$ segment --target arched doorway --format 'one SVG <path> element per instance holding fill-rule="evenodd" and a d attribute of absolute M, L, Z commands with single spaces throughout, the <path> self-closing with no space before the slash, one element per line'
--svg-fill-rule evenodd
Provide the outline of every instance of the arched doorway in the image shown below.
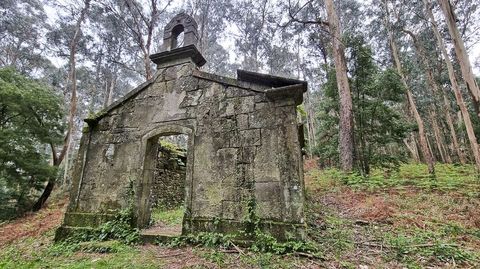
<path fill-rule="evenodd" d="M 138 185 L 137 204 L 137 227 L 143 229 L 141 234 L 148 235 L 176 236 L 182 234 L 183 220 L 190 210 L 191 205 L 190 201 L 191 173 L 193 140 L 191 136 L 191 130 L 180 126 L 169 126 L 164 128 L 160 128 L 150 132 L 146 135 L 142 141 L 145 156 L 144 159 L 141 179 Z"/>

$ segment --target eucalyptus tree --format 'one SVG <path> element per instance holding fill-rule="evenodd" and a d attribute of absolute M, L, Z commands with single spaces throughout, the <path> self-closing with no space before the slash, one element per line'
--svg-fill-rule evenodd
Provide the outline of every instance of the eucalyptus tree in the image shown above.
<path fill-rule="evenodd" d="M 424 121 L 421 116 L 418 110 L 415 98 L 407 82 L 407 78 L 404 72 L 400 58 L 397 44 L 392 27 L 390 20 L 389 2 L 388 0 L 384 0 L 382 4 L 385 10 L 384 18 L 385 26 L 387 31 L 389 43 L 394 63 L 396 70 L 399 75 L 404 86 L 405 92 L 407 99 L 410 111 L 418 127 L 419 142 L 421 151 L 424 158 L 427 164 L 428 168 L 429 174 L 434 175 L 435 171 L 434 160 L 431 152 L 429 148 L 426 132 Z"/>
<path fill-rule="evenodd" d="M 218 74 L 227 75 L 234 75 L 236 66 L 229 62 L 230 53 L 226 49 L 221 43 L 226 37 L 231 16 L 235 11 L 233 2 L 228 0 L 184 0 L 183 9 L 195 19 L 198 25 L 198 31 L 199 37 L 198 48 L 199 50 L 207 60 L 204 70 Z"/>
<path fill-rule="evenodd" d="M 136 0 L 122 0 L 120 1 L 108 0 L 100 2 L 104 6 L 106 12 L 115 16 L 119 20 L 130 37 L 130 42 L 133 42 L 137 48 L 137 57 L 143 62 L 143 69 L 141 72 L 147 80 L 153 77 L 152 63 L 149 57 L 152 52 L 155 40 L 160 36 L 161 30 L 158 26 L 162 20 L 166 24 L 169 15 L 167 9 L 173 0 L 153 0 L 144 2 Z"/>
<path fill-rule="evenodd" d="M 96 110 L 102 107 L 106 107 L 112 103 L 115 98 L 124 94 L 130 89 L 132 85 L 140 82 L 143 77 L 143 73 L 137 71 L 136 67 L 140 64 L 134 56 L 137 48 L 130 41 L 129 31 L 124 26 L 119 18 L 110 12 L 105 11 L 109 10 L 100 3 L 94 2 L 90 12 L 88 28 L 92 30 L 91 33 L 94 37 L 88 53 L 88 58 L 93 63 L 94 75 L 96 83 L 93 84 L 93 91 L 91 97 L 93 102 L 93 97 L 98 97 L 96 101 L 103 104 L 94 106 Z"/>
<path fill-rule="evenodd" d="M 266 56 L 266 52 L 271 45 L 275 34 L 276 25 L 274 17 L 273 3 L 269 0 L 253 1 L 255 0 L 235 0 L 233 3 L 233 11 L 230 18 L 231 22 L 235 25 L 238 31 L 238 36 L 235 40 L 235 46 L 239 58 L 241 58 L 241 67 L 248 70 L 257 71 L 262 70 Z"/>
<path fill-rule="evenodd" d="M 392 69 L 382 70 L 373 60 L 371 47 L 365 43 L 364 37 L 360 35 L 347 37 L 344 41 L 348 53 L 346 57 L 349 79 L 351 83 L 354 122 L 355 148 L 356 157 L 354 167 L 363 175 L 368 176 L 373 168 L 380 168 L 393 169 L 406 160 L 405 153 L 401 146 L 403 140 L 413 127 L 407 120 L 400 108 L 405 100 L 404 87 L 397 73 Z M 321 158 L 335 163 L 339 153 L 337 149 L 339 131 L 336 127 L 339 123 L 339 99 L 338 84 L 336 80 L 335 69 L 331 68 L 328 71 L 328 78 L 323 88 L 325 95 L 318 110 L 318 114 L 320 125 L 318 137 L 319 141 L 317 151 Z"/>
<path fill-rule="evenodd" d="M 61 150 L 57 155 L 56 147 L 52 147 L 52 157 L 54 166 L 59 166 L 67 155 L 67 159 L 64 170 L 68 171 L 68 157 L 71 150 L 72 138 L 75 133 L 75 124 L 77 109 L 77 70 L 77 51 L 83 36 L 82 33 L 82 26 L 89 10 L 91 0 L 84 0 L 81 5 L 69 4 L 63 7 L 68 10 L 66 17 L 59 18 L 58 23 L 60 28 L 54 29 L 49 35 L 50 40 L 57 45 L 58 51 L 58 56 L 66 58 L 68 62 L 68 74 L 65 85 L 66 93 L 70 95 L 68 119 L 68 126 L 64 144 Z M 51 193 L 55 185 L 55 178 L 50 178 L 42 194 L 34 205 L 33 210 L 39 210 L 44 205 Z"/>
<path fill-rule="evenodd" d="M 431 4 L 429 0 L 424 0 L 425 8 L 424 10 L 427 15 L 436 39 L 439 48 L 440 48 L 442 55 L 447 67 L 448 73 L 449 78 L 453 92 L 454 92 L 457 104 L 459 106 L 465 127 L 467 131 L 468 138 L 475 161 L 477 167 L 480 171 L 480 156 L 479 147 L 474 129 L 467 106 L 462 95 L 461 89 L 458 81 L 455 74 L 454 66 L 446 48 L 444 40 L 441 34 L 437 23 L 433 14 Z"/>
<path fill-rule="evenodd" d="M 338 87 L 340 107 L 339 111 L 340 115 L 338 142 L 338 148 L 340 161 L 342 169 L 347 172 L 352 171 L 354 163 L 354 147 L 353 124 L 352 100 L 350 87 L 348 79 L 343 40 L 343 33 L 341 28 L 339 16 L 337 15 L 336 8 L 332 0 L 326 0 L 321 3 L 313 1 L 308 1 L 301 3 L 292 3 L 289 1 L 287 7 L 288 20 L 287 24 L 298 23 L 307 26 L 314 26 L 325 35 L 326 33 L 331 46 L 324 43 L 322 45 L 331 49 L 323 49 L 325 62 L 330 62 L 326 54 L 330 54 L 336 70 L 335 74 Z"/>
<path fill-rule="evenodd" d="M 332 47 L 335 69 L 336 78 L 338 87 L 340 104 L 339 115 L 340 119 L 339 126 L 340 130 L 339 135 L 339 149 L 341 166 L 344 171 L 351 171 L 353 168 L 353 163 L 354 159 L 353 154 L 354 150 L 353 119 L 353 107 L 350 87 L 347 74 L 347 67 L 345 57 L 344 46 L 342 42 L 342 33 L 333 0 L 325 0 L 325 4 L 327 12 L 328 21 L 328 25 L 331 37 Z"/>
<path fill-rule="evenodd" d="M 44 42 L 42 42 L 42 35 L 48 30 L 47 17 L 42 4 L 39 0 L 29 0 L 25 1 L 0 1 L 0 38 L 0 66 L 11 66 L 24 73 L 31 73 L 38 70 L 49 64 L 49 60 L 44 56 Z"/>
<path fill-rule="evenodd" d="M 480 117 L 480 90 L 474 77 L 471 65 L 464 42 L 461 34 L 457 25 L 455 12 L 453 7 L 449 0 L 438 0 L 439 3 L 447 24 L 449 33 L 452 39 L 455 51 L 455 54 L 460 66 L 460 68 L 463 78 L 468 90 L 472 97 L 475 109 L 477 113 L 478 117 Z"/>

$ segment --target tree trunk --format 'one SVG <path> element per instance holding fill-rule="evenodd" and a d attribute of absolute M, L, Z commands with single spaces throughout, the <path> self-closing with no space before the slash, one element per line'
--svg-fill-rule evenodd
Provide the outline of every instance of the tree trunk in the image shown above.
<path fill-rule="evenodd" d="M 427 139 L 426 137 L 424 123 L 417 109 L 414 99 L 413 95 L 408 85 L 404 74 L 402 68 L 396 44 L 394 40 L 393 34 L 390 28 L 388 15 L 389 16 L 387 0 L 383 3 L 385 4 L 386 14 L 385 23 L 388 35 L 390 45 L 392 52 L 393 57 L 397 72 L 398 73 L 405 88 L 408 103 L 412 114 L 418 126 L 419 142 L 422 154 L 428 167 L 429 174 L 434 175 L 435 171 L 434 166 L 434 161 L 432 156 L 428 148 Z"/>
<path fill-rule="evenodd" d="M 106 82 L 105 91 L 105 95 L 103 107 L 105 108 L 109 106 L 112 102 L 113 98 L 113 92 L 115 88 L 117 79 L 115 74 L 112 72 L 113 73 L 109 74 L 109 77 Z"/>
<path fill-rule="evenodd" d="M 403 141 L 405 145 L 409 151 L 412 157 L 416 163 L 420 162 L 420 159 L 416 145 L 415 138 L 414 140 L 414 135 L 413 133 L 411 134 L 412 138 L 412 144 L 411 146 L 407 138 L 403 139 Z"/>
<path fill-rule="evenodd" d="M 343 45 L 341 41 L 341 33 L 338 16 L 337 16 L 334 5 L 333 0 L 325 0 L 326 7 L 328 16 L 329 28 L 331 36 L 333 53 L 336 73 L 337 85 L 339 93 L 340 103 L 339 140 L 339 149 L 341 166 L 343 171 L 350 172 L 353 168 L 353 153 L 354 149 L 352 99 L 347 74 L 347 69 Z"/>
<path fill-rule="evenodd" d="M 68 80 L 70 83 L 71 89 L 70 108 L 69 112 L 68 129 L 65 140 L 65 144 L 59 157 L 57 156 L 53 146 L 52 149 L 52 155 L 54 159 L 54 165 L 59 166 L 65 156 L 68 158 L 68 152 L 70 151 L 71 139 L 74 134 L 75 128 L 75 118 L 77 106 L 77 95 L 76 72 L 76 48 L 80 38 L 81 26 L 85 18 L 90 5 L 90 0 L 84 0 L 84 6 L 81 11 L 75 26 L 75 31 L 72 39 L 69 45 L 69 75 Z M 45 189 L 40 197 L 33 206 L 33 210 L 37 211 L 41 209 L 47 200 L 54 188 L 55 184 L 55 178 L 49 180 Z"/>
<path fill-rule="evenodd" d="M 445 147 L 445 142 L 443 138 L 442 132 L 440 130 L 437 118 L 437 115 L 435 111 L 431 112 L 430 113 L 430 117 L 432 124 L 432 128 L 434 132 L 434 136 L 437 148 L 439 152 L 441 159 L 443 163 L 452 163 L 451 158 L 446 148 Z"/>
<path fill-rule="evenodd" d="M 428 61 L 421 45 L 415 35 L 411 31 L 403 29 L 412 39 L 417 53 L 426 73 L 427 81 L 430 87 L 434 101 L 430 114 L 430 118 L 432 123 L 432 127 L 434 132 L 434 136 L 437 148 L 441 159 L 444 164 L 446 162 L 451 163 L 451 159 L 449 154 L 444 146 L 445 142 L 442 133 L 439 128 L 437 117 L 438 114 L 436 104 L 438 104 L 437 98 L 440 92 L 436 83 L 431 69 Z"/>
<path fill-rule="evenodd" d="M 449 77 L 453 91 L 454 91 L 456 100 L 459 107 L 464 122 L 471 148 L 475 161 L 477 169 L 480 170 L 480 155 L 479 148 L 470 117 L 468 110 L 463 98 L 459 85 L 455 76 L 453 65 L 450 59 L 444 43 L 439 31 L 428 0 L 424 0 L 426 12 L 430 20 L 434 34 L 437 40 L 438 44 L 446 63 Z"/>
<path fill-rule="evenodd" d="M 465 164 L 466 162 L 465 156 L 462 150 L 458 141 L 457 135 L 453 122 L 451 115 L 452 108 L 450 102 L 447 97 L 447 93 L 445 91 L 443 94 L 444 103 L 445 105 L 447 125 L 448 125 L 452 140 L 454 149 L 457 153 L 459 160 L 461 164 Z"/>
<path fill-rule="evenodd" d="M 479 111 L 480 99 L 480 91 L 473 74 L 471 64 L 462 38 L 456 24 L 456 20 L 453 8 L 448 0 L 438 0 L 443 13 L 445 17 L 449 32 L 452 39 L 455 50 L 455 53 L 458 60 L 463 78 L 471 95 L 473 99 L 473 103 L 478 116 L 480 117 Z"/>
<path fill-rule="evenodd" d="M 446 162 L 451 163 L 451 158 L 449 152 L 445 149 L 444 144 L 444 136 L 438 127 L 437 116 L 437 108 L 436 104 L 440 103 L 437 99 L 441 94 L 445 107 L 444 111 L 446 115 L 447 121 L 451 120 L 450 112 L 451 108 L 450 104 L 444 93 L 439 90 L 439 86 L 435 80 L 431 67 L 425 53 L 424 48 L 419 42 L 416 36 L 411 31 L 403 29 L 412 39 L 418 56 L 424 68 L 428 83 L 432 92 L 432 96 L 434 97 L 433 114 L 431 117 L 432 121 L 432 125 L 434 129 L 435 135 L 436 140 L 440 142 L 445 154 L 446 155 L 441 157 L 443 162 L 448 161 Z M 459 149 L 459 147 L 457 137 L 455 129 L 453 125 L 448 125 L 453 143 L 455 148 Z M 457 150 L 457 155 L 462 163 L 463 156 L 459 150 Z M 437 146 L 442 156 L 443 155 L 442 152 L 437 141 Z"/>

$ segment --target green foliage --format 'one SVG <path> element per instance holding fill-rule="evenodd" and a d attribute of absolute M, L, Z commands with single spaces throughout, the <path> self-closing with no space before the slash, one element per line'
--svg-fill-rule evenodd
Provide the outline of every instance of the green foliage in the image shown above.
<path fill-rule="evenodd" d="M 318 188 L 337 186 L 348 186 L 357 189 L 375 191 L 373 190 L 392 188 L 401 188 L 407 186 L 414 186 L 424 190 L 435 191 L 456 191 L 470 197 L 480 197 L 479 186 L 479 182 L 477 179 L 477 174 L 473 165 L 466 165 L 460 166 L 452 164 L 436 164 L 436 180 L 432 181 L 425 164 L 409 164 L 402 165 L 395 170 L 375 168 L 367 177 L 357 173 L 346 174 L 337 169 L 333 168 L 326 169 L 320 172 L 314 171 L 308 173 L 314 178 L 313 187 Z"/>
<path fill-rule="evenodd" d="M 116 240 L 124 244 L 130 245 L 138 243 L 140 236 L 140 230 L 132 227 L 132 210 L 130 207 L 120 211 L 113 220 L 107 222 L 94 229 L 78 231 L 74 233 L 64 240 L 57 243 L 59 248 L 63 248 L 69 251 L 75 251 L 81 248 L 82 242 L 92 242 Z"/>
<path fill-rule="evenodd" d="M 26 242 L 22 242 L 3 249 L 0 253 L 0 268 L 83 268 L 87 269 L 94 268 L 157 268 L 162 267 L 162 262 L 155 258 L 152 254 L 139 252 L 139 249 L 129 246 L 117 241 L 95 242 L 97 241 L 81 243 L 72 247 L 74 245 L 60 244 L 49 245 L 36 242 L 39 238 L 33 239 Z"/>
<path fill-rule="evenodd" d="M 285 242 L 278 242 L 276 238 L 272 236 L 257 229 L 255 233 L 256 236 L 255 239 L 250 247 L 250 250 L 257 252 L 271 253 L 279 255 L 283 254 L 299 252 L 310 253 L 314 255 L 318 255 L 318 250 L 316 246 L 313 242 L 305 241 L 288 240 Z"/>
<path fill-rule="evenodd" d="M 199 245 L 209 247 L 222 246 L 220 247 L 228 248 L 234 246 L 234 241 L 244 237 L 251 239 L 248 243 L 250 245 L 249 249 L 252 251 L 257 252 L 279 254 L 285 254 L 295 252 L 300 252 L 311 253 L 315 255 L 319 252 L 315 245 L 311 242 L 292 240 L 288 240 L 285 242 L 280 242 L 273 236 L 261 230 L 260 225 L 260 220 L 257 215 L 256 217 L 255 210 L 256 205 L 254 199 L 250 199 L 247 206 L 248 211 L 247 218 L 244 220 L 247 225 L 245 230 L 240 231 L 236 234 L 209 233 L 205 232 L 177 237 L 172 240 L 169 244 L 169 246 Z"/>
<path fill-rule="evenodd" d="M 0 220 L 11 217 L 2 213 L 12 210 L 19 212 L 28 208 L 32 198 L 32 190 L 40 189 L 48 179 L 56 177 L 56 169 L 49 164 L 49 159 L 47 145 L 54 145 L 60 143 L 63 135 L 63 109 L 61 99 L 45 86 L 33 80 L 27 78 L 10 69 L 0 69 L 0 213 Z"/>
<path fill-rule="evenodd" d="M 352 94 L 354 122 L 355 158 L 357 170 L 364 175 L 368 175 L 373 167 L 384 167 L 392 169 L 398 167 L 400 163 L 406 160 L 405 153 L 398 150 L 398 146 L 406 135 L 413 127 L 404 119 L 399 111 L 403 102 L 404 90 L 397 74 L 392 69 L 380 70 L 373 61 L 371 49 L 360 36 L 346 38 L 346 44 L 348 55 L 349 82 Z M 319 145 L 315 152 L 324 160 L 328 161 L 332 164 L 336 164 L 338 159 L 338 130 L 339 102 L 337 86 L 334 69 L 327 68 L 327 81 L 324 86 L 325 97 L 321 104 L 318 119 L 320 123 L 319 132 Z"/>
<path fill-rule="evenodd" d="M 469 213 L 478 203 L 480 182 L 476 178 L 476 172 L 473 165 L 457 165 L 437 164 L 438 178 L 434 183 L 430 179 L 426 165 L 420 164 L 402 164 L 397 171 L 389 171 L 374 169 L 368 178 L 357 174 L 346 174 L 336 169 L 327 169 L 323 171 L 309 171 L 307 177 L 313 178 L 307 190 L 307 204 L 305 216 L 309 225 L 308 234 L 328 259 L 332 256 L 344 259 L 354 251 L 365 248 L 382 249 L 382 260 L 401 264 L 407 268 L 424 268 L 426 265 L 440 267 L 455 261 L 459 267 L 477 267 L 480 256 L 475 244 L 480 236 L 480 231 L 474 223 L 477 218 Z M 351 193 L 352 200 L 343 204 L 335 199 L 345 199 L 345 193 Z M 329 201 L 334 207 L 327 205 L 317 197 L 325 197 L 337 197 Z M 368 223 L 357 223 L 358 219 L 366 219 Z M 377 202 L 383 200 L 387 203 L 385 207 Z M 366 206 L 368 212 L 362 212 Z M 358 260 L 354 259 L 357 265 Z M 384 218 L 385 213 L 388 217 Z"/>
<path fill-rule="evenodd" d="M 182 224 L 182 222 L 184 214 L 184 208 L 182 207 L 177 208 L 173 209 L 165 209 L 161 207 L 154 207 L 151 214 L 151 219 L 153 223 L 155 223 L 160 221 L 166 224 L 167 225 L 177 225 Z"/>
<path fill-rule="evenodd" d="M 56 244 L 51 245 L 48 250 L 48 254 L 54 256 L 69 256 L 79 251 L 91 253 L 118 253 L 123 251 L 129 248 L 126 244 L 117 240 L 111 240 L 109 241 L 89 241 L 73 243 L 64 241 Z"/>
<path fill-rule="evenodd" d="M 100 241 L 107 240 L 115 239 L 127 244 L 133 244 L 138 242 L 140 234 L 138 228 L 132 228 L 132 214 L 131 210 L 125 210 L 121 211 L 115 219 L 107 222 L 99 227 L 97 235 Z"/>
<path fill-rule="evenodd" d="M 182 152 L 181 148 L 177 145 L 166 140 L 160 139 L 159 142 L 160 145 L 170 151 L 175 154 L 178 154 Z"/>
<path fill-rule="evenodd" d="M 215 247 L 219 246 L 227 248 L 232 246 L 233 240 L 235 237 L 235 235 L 209 232 L 203 232 L 196 234 L 191 234 L 184 236 L 175 237 L 168 245 L 172 247 L 176 247 L 188 245 L 199 245 L 207 247 Z"/>
<path fill-rule="evenodd" d="M 433 237 L 434 242 L 428 242 L 432 240 L 429 233 L 424 234 L 421 232 L 411 235 L 406 235 L 402 233 L 395 235 L 387 235 L 386 240 L 392 251 L 393 258 L 399 261 L 410 261 L 414 256 L 433 257 L 440 261 L 447 262 L 454 260 L 458 262 L 472 261 L 476 258 L 474 254 L 461 248 L 457 245 L 440 240 L 435 240 L 437 237 Z"/>
<path fill-rule="evenodd" d="M 221 252 L 215 251 L 211 252 L 209 252 L 203 253 L 202 257 L 209 261 L 219 265 L 224 265 L 226 258 L 226 254 Z"/>

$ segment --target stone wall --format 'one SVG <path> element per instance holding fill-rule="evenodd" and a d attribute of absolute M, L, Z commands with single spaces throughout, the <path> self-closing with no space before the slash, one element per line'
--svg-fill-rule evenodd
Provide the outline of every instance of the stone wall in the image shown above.
<path fill-rule="evenodd" d="M 241 229 L 252 212 L 263 221 L 265 228 L 280 238 L 286 237 L 288 233 L 300 234 L 304 225 L 303 214 L 304 191 L 301 152 L 297 130 L 296 113 L 297 100 L 290 97 L 270 98 L 267 93 L 271 86 L 235 80 L 201 72 L 190 59 L 177 60 L 159 66 L 154 79 L 140 86 L 94 118 L 85 120 L 90 124 L 84 132 L 75 169 L 71 200 L 63 227 L 79 226 L 76 220 L 81 216 L 84 221 L 90 218 L 93 226 L 99 218 L 107 219 L 113 211 L 129 206 L 133 199 L 138 225 L 142 227 L 147 221 L 150 192 L 153 185 L 154 156 L 159 135 L 187 134 L 189 138 L 186 169 L 184 233 L 203 231 L 217 231 L 232 232 Z"/>
<path fill-rule="evenodd" d="M 186 152 L 172 149 L 160 145 L 157 152 L 157 156 L 154 174 L 154 180 L 151 189 L 151 201 L 150 203 L 152 207 L 161 207 L 165 209 L 173 209 L 184 205 L 185 199 L 185 187 L 186 165 Z"/>

